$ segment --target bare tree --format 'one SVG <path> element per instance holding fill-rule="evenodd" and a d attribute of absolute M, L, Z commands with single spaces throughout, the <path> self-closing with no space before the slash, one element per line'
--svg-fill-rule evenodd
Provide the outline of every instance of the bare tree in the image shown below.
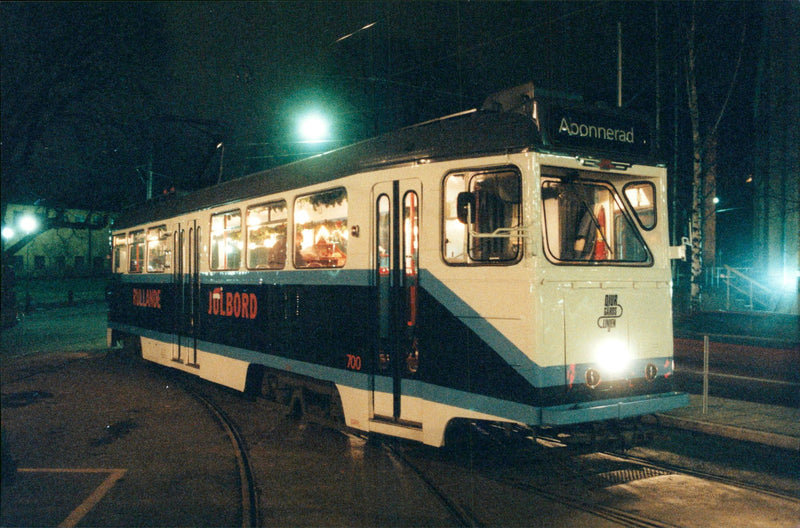
<path fill-rule="evenodd" d="M 30 203 L 44 198 L 50 205 L 97 206 L 99 202 L 107 202 L 122 186 L 100 185 L 112 178 L 122 178 L 125 170 L 132 171 L 143 152 L 141 123 L 151 111 L 159 68 L 158 51 L 153 45 L 158 25 L 141 6 L 100 3 L 6 3 L 1 5 L 2 71 L 2 154 L 3 202 L 12 200 Z"/>
<path fill-rule="evenodd" d="M 727 92 L 719 107 L 719 111 L 711 127 L 704 131 L 702 125 L 697 79 L 698 67 L 696 43 L 697 30 L 696 11 L 696 4 L 693 2 L 686 38 L 686 79 L 687 99 L 692 135 L 692 188 L 690 232 L 691 254 L 690 309 L 695 312 L 700 309 L 702 299 L 703 257 L 706 237 L 707 215 L 714 215 L 713 201 L 716 187 L 716 150 L 718 130 L 736 82 L 741 64 L 747 26 L 743 22 L 742 27 L 738 56 Z"/>

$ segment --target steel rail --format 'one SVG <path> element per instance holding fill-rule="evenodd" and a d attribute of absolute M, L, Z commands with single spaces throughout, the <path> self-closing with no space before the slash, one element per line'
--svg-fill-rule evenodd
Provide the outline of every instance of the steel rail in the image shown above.
<path fill-rule="evenodd" d="M 219 405 L 197 391 L 183 384 L 185 391 L 204 405 L 229 438 L 233 447 L 237 463 L 238 475 L 241 491 L 242 528 L 256 528 L 260 527 L 258 502 L 253 474 L 246 451 L 246 444 L 236 424 L 222 409 Z"/>
<path fill-rule="evenodd" d="M 800 504 L 800 498 L 785 491 L 777 488 L 755 484 L 741 480 L 712 473 L 661 462 L 657 463 L 648 459 L 627 454 L 610 451 L 598 453 L 623 461 L 638 464 L 644 467 L 659 471 L 663 471 L 678 475 L 690 476 L 760 493 L 799 504 Z"/>
<path fill-rule="evenodd" d="M 423 482 L 429 491 L 437 497 L 460 526 L 470 528 L 480 528 L 484 526 L 473 514 L 460 506 L 443 491 L 420 469 L 403 453 L 395 447 L 383 443 L 382 445 L 391 459 L 397 460 L 405 466 Z"/>
<path fill-rule="evenodd" d="M 679 528 L 679 525 L 672 524 L 630 513 L 620 509 L 600 504 L 596 502 L 546 489 L 532 484 L 519 482 L 508 478 L 487 477 L 486 478 L 514 488 L 529 492 L 543 498 L 620 524 L 632 528 Z"/>

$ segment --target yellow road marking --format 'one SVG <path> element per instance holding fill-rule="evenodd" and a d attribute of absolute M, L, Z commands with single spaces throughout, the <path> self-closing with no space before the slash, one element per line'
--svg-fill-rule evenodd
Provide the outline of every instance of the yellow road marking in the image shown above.
<path fill-rule="evenodd" d="M 107 473 L 110 475 L 76 508 L 75 508 L 65 520 L 58 525 L 59 528 L 74 528 L 81 519 L 94 507 L 122 476 L 126 473 L 127 469 L 95 469 L 89 468 L 83 469 L 61 468 L 18 468 L 17 472 L 36 473 L 86 473 L 90 474 Z"/>

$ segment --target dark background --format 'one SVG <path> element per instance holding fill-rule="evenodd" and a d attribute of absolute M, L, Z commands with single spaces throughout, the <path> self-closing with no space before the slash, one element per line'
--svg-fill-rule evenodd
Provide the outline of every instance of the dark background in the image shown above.
<path fill-rule="evenodd" d="M 617 22 L 622 23 L 623 107 L 643 113 L 658 124 L 659 155 L 669 164 L 681 224 L 691 191 L 691 137 L 686 98 L 685 64 L 690 14 L 696 9 L 697 79 L 702 130 L 710 130 L 718 120 L 717 193 L 724 207 L 741 209 L 742 220 L 753 213 L 749 195 L 741 189 L 752 170 L 753 117 L 759 62 L 764 55 L 761 2 L 113 2 L 59 3 L 0 3 L 2 42 L 2 201 L 118 211 L 145 199 L 147 171 L 153 170 L 156 194 L 166 189 L 193 190 L 239 176 L 411 124 L 477 106 L 493 92 L 530 81 L 538 87 L 582 96 L 586 101 L 617 105 Z M 332 121 L 332 142 L 312 145 L 298 141 L 297 120 L 308 109 L 317 109 Z"/>

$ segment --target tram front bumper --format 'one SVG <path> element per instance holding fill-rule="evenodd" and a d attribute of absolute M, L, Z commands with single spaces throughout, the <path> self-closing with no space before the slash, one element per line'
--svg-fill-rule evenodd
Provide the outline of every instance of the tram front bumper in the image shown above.
<path fill-rule="evenodd" d="M 574 424 L 588 422 L 628 418 L 662 412 L 689 405 L 689 397 L 687 393 L 679 392 L 666 393 L 619 399 L 588 402 L 541 408 L 541 425 L 553 426 Z"/>

